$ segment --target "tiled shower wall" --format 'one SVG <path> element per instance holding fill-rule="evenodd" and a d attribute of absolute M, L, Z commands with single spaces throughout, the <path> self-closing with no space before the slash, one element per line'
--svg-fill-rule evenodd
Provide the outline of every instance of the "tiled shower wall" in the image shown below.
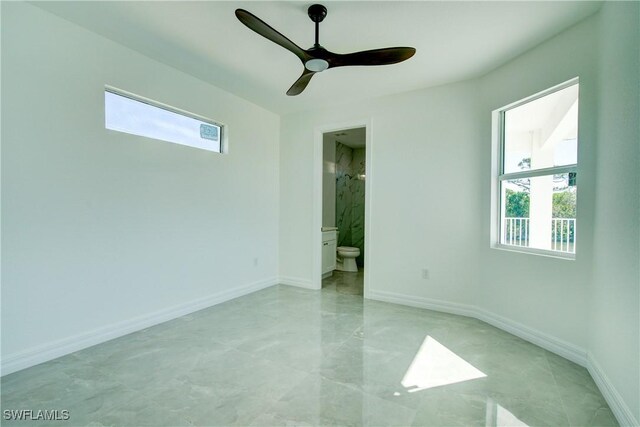
<path fill-rule="evenodd" d="M 338 241 L 338 246 L 351 246 L 360 248 L 360 255 L 357 259 L 357 265 L 364 266 L 364 217 L 365 183 L 364 179 L 365 169 L 365 148 L 351 148 L 336 141 L 336 226 L 339 230 Z"/>

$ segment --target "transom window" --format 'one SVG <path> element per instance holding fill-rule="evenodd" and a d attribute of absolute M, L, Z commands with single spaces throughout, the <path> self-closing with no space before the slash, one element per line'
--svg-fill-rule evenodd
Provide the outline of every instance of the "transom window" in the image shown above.
<path fill-rule="evenodd" d="M 202 117 L 141 97 L 114 88 L 109 87 L 105 88 L 105 127 L 108 129 L 188 146 L 221 153 L 222 149 L 223 125 Z"/>
<path fill-rule="evenodd" d="M 579 86 L 576 79 L 562 85 L 498 110 L 499 168 L 497 180 L 499 199 L 499 233 L 498 244 L 503 247 L 541 253 L 546 253 L 571 258 L 575 257 L 577 242 L 576 199 L 577 195 L 577 167 Z"/>

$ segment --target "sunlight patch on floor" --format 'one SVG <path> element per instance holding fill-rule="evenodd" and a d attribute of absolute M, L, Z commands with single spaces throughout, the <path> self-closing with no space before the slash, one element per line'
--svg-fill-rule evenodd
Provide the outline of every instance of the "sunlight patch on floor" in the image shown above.
<path fill-rule="evenodd" d="M 430 336 L 427 336 L 421 346 L 404 376 L 401 383 L 410 392 L 414 392 L 445 385 L 486 377 L 486 375 Z"/>
<path fill-rule="evenodd" d="M 512 413 L 502 406 L 497 403 L 492 399 L 488 397 L 487 401 L 486 418 L 486 427 L 504 427 L 508 426 L 519 427 L 528 427 L 528 425 L 519 419 Z"/>

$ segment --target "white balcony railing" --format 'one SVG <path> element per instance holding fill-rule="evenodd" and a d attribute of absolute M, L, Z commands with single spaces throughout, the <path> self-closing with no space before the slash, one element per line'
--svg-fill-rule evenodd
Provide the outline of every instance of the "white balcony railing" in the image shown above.
<path fill-rule="evenodd" d="M 564 252 L 575 253 L 575 236 L 576 222 L 575 218 L 552 218 L 552 250 Z"/>
<path fill-rule="evenodd" d="M 504 226 L 505 238 L 503 243 L 510 245 L 521 246 L 529 246 L 529 218 L 512 217 L 504 218 L 505 222 Z"/>
<path fill-rule="evenodd" d="M 551 242 L 550 248 L 554 251 L 570 253 L 575 253 L 575 242 L 576 218 L 552 218 L 550 234 Z M 504 234 L 502 243 L 508 245 L 527 247 L 529 246 L 530 227 L 530 222 L 529 218 L 513 217 L 504 218 L 503 230 Z"/>

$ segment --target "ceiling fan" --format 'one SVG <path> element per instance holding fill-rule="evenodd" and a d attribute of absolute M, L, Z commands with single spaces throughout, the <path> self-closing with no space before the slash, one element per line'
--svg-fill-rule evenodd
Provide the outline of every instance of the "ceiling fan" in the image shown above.
<path fill-rule="evenodd" d="M 304 66 L 304 70 L 302 74 L 287 91 L 287 95 L 292 96 L 300 94 L 307 86 L 314 74 L 330 68 L 345 66 L 366 66 L 395 64 L 406 60 L 412 57 L 416 51 L 414 47 L 395 47 L 370 50 L 345 54 L 337 54 L 326 49 L 319 44 L 319 24 L 327 15 L 327 8 L 320 4 L 314 4 L 308 8 L 308 15 L 315 24 L 315 42 L 312 48 L 304 50 L 256 16 L 243 9 L 237 9 L 235 13 L 237 18 L 250 29 L 266 38 L 290 51 L 300 59 Z"/>

